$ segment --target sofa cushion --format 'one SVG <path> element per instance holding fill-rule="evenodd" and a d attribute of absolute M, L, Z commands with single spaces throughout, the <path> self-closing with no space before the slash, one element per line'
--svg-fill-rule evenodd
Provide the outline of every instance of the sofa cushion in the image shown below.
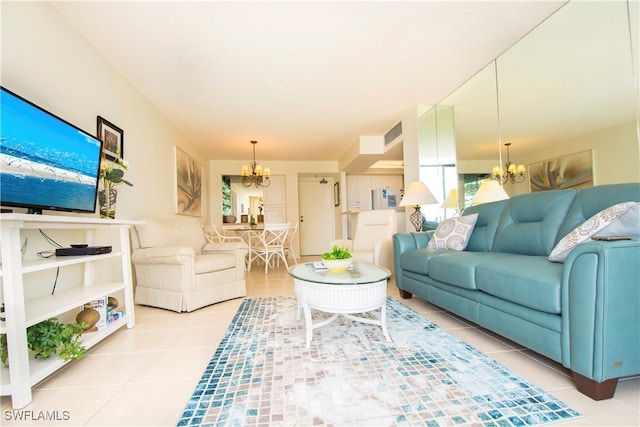
<path fill-rule="evenodd" d="M 162 222 L 153 219 L 143 218 L 144 224 L 137 224 L 134 226 L 137 234 L 139 243 L 141 248 L 147 248 L 159 246 L 166 246 L 165 242 L 169 239 L 165 235 L 166 228 Z"/>
<path fill-rule="evenodd" d="M 624 202 L 609 207 L 599 212 L 574 229 L 568 234 L 562 238 L 554 248 L 548 258 L 550 261 L 559 262 L 563 262 L 571 251 L 579 244 L 584 242 L 590 239 L 594 236 L 623 236 L 638 237 L 640 226 L 640 203 L 636 202 Z"/>
<path fill-rule="evenodd" d="M 467 251 L 490 251 L 493 246 L 496 232 L 502 212 L 508 201 L 507 199 L 500 201 L 472 206 L 465 209 L 465 214 L 478 213 L 478 218 L 475 225 L 466 248 Z"/>
<path fill-rule="evenodd" d="M 461 251 L 465 249 L 478 217 L 478 213 L 455 217 L 446 219 L 439 224 L 428 244 L 428 248 Z"/>
<path fill-rule="evenodd" d="M 399 262 L 400 260 L 400 265 L 403 270 L 428 275 L 428 263 L 431 258 L 447 251 L 429 248 L 425 249 L 416 249 L 408 251 L 400 255 Z"/>
<path fill-rule="evenodd" d="M 640 202 L 640 183 L 626 183 L 620 184 L 602 185 L 586 188 L 579 191 L 558 232 L 556 243 L 571 231 L 583 223 L 589 218 L 606 208 L 619 203 L 631 201 Z"/>
<path fill-rule="evenodd" d="M 529 256 L 521 255 L 496 259 L 480 265 L 476 269 L 476 285 L 478 289 L 486 293 L 533 309 L 555 314 L 561 313 L 561 288 L 563 264 L 549 262 L 545 256 Z"/>
<path fill-rule="evenodd" d="M 555 245 L 559 227 L 562 223 L 569 208 L 576 195 L 577 190 L 554 190 L 514 196 L 505 207 L 501 216 L 494 244 L 493 251 L 536 256 L 548 256 Z"/>
<path fill-rule="evenodd" d="M 480 265 L 493 260 L 513 255 L 503 253 L 483 252 L 455 251 L 447 251 L 437 256 L 431 257 L 428 262 L 428 267 L 429 277 L 435 280 L 454 286 L 467 289 L 477 289 L 476 282 L 476 268 Z"/>

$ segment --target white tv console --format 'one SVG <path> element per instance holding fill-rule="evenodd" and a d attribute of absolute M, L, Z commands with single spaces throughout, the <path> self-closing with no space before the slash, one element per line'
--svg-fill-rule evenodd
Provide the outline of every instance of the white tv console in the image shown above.
<path fill-rule="evenodd" d="M 5 321 L 0 321 L 0 334 L 7 334 L 9 368 L 0 366 L 0 395 L 12 395 L 12 406 L 16 409 L 22 408 L 32 401 L 31 388 L 67 363 L 56 356 L 41 361 L 29 356 L 26 331 L 29 326 L 68 312 L 78 311 L 83 304 L 94 299 L 115 294 L 124 295 L 124 301 L 120 301 L 119 309 L 124 311 L 125 315 L 97 332 L 83 334 L 82 339 L 85 347 L 90 348 L 126 324 L 129 329 L 135 327 L 135 320 L 130 251 L 129 228 L 140 221 L 108 220 L 93 217 L 17 214 L 0 214 L 0 254 L 2 262 L 0 270 L 5 310 Z M 24 261 L 21 252 L 21 231 L 30 230 L 52 230 L 57 229 L 84 230 L 88 245 L 105 242 L 93 242 L 95 231 L 101 229 L 112 229 L 116 245 L 111 253 L 101 255 L 52 257 Z M 24 275 L 45 270 L 66 267 L 75 265 L 84 265 L 84 283 L 69 284 L 51 295 L 25 300 L 25 287 L 30 284 L 24 280 Z M 121 261 L 122 280 L 104 282 L 93 273 L 96 263 L 114 259 Z"/>

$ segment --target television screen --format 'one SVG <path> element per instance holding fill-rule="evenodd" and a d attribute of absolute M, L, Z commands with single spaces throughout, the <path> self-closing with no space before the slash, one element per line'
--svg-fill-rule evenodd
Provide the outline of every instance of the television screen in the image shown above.
<path fill-rule="evenodd" d="M 0 102 L 0 205 L 28 208 L 30 212 L 41 213 L 42 210 L 57 210 L 79 212 L 94 212 L 95 210 L 102 145 L 99 139 L 39 107 L 16 94 L 2 87 Z"/>

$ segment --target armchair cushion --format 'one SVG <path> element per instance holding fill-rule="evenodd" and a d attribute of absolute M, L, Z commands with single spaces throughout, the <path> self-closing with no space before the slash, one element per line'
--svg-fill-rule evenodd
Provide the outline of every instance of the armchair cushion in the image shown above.
<path fill-rule="evenodd" d="M 195 257 L 195 273 L 199 274 L 237 268 L 236 267 L 236 260 L 233 255 L 225 253 L 220 253 L 215 256 L 201 255 Z"/>
<path fill-rule="evenodd" d="M 155 219 L 143 218 L 144 223 L 135 226 L 139 241 L 140 247 L 144 248 L 164 246 L 189 246 L 193 248 L 196 253 L 201 253 L 202 249 L 206 242 L 204 234 L 198 220 L 194 218 L 177 216 L 163 219 Z"/>

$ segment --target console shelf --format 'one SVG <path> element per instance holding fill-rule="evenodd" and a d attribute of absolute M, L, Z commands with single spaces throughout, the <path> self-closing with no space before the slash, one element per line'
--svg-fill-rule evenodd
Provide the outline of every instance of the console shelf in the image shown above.
<path fill-rule="evenodd" d="M 22 408 L 31 402 L 31 388 L 67 363 L 54 356 L 44 360 L 36 360 L 28 355 L 26 336 L 26 328 L 42 321 L 76 310 L 86 302 L 102 297 L 115 294 L 124 295 L 124 300 L 120 306 L 125 313 L 123 317 L 95 332 L 83 334 L 82 340 L 86 348 L 90 348 L 125 325 L 129 328 L 135 327 L 131 263 L 130 257 L 129 228 L 139 221 L 105 220 L 93 217 L 75 217 L 51 215 L 1 214 L 0 252 L 2 259 L 0 271 L 5 308 L 5 321 L 0 323 L 0 333 L 7 335 L 9 368 L 1 368 L 0 395 L 11 395 L 13 408 Z M 109 228 L 109 235 L 114 237 L 116 245 L 114 253 L 95 255 L 54 257 L 23 261 L 21 251 L 21 230 L 42 229 L 84 230 L 88 244 L 93 241 L 95 230 Z M 54 294 L 32 299 L 25 299 L 25 284 L 30 282 L 25 279 L 29 274 L 50 269 L 67 267 L 81 264 L 84 268 L 84 279 L 78 283 L 67 283 Z M 115 281 L 106 282 L 98 279 L 94 273 L 94 265 L 108 260 L 120 260 L 122 276 Z"/>
<path fill-rule="evenodd" d="M 24 262 L 22 268 L 22 273 L 29 273 L 59 267 L 68 266 L 76 264 L 99 261 L 108 258 L 116 258 L 122 256 L 122 252 L 112 252 L 107 254 L 83 256 L 76 256 L 52 257 L 50 258 L 33 260 Z"/>
<path fill-rule="evenodd" d="M 28 387 L 32 387 L 52 374 L 65 365 L 72 362 L 62 360 L 54 355 L 49 358 L 44 360 L 40 360 L 30 357 L 28 362 L 30 375 Z M 95 332 L 83 334 L 81 340 L 85 348 L 89 349 L 128 323 L 128 314 L 108 326 L 106 329 Z M 1 395 L 13 395 L 14 388 L 9 380 L 10 376 L 9 368 L 5 367 L 1 367 L 0 372 L 0 391 Z"/>

